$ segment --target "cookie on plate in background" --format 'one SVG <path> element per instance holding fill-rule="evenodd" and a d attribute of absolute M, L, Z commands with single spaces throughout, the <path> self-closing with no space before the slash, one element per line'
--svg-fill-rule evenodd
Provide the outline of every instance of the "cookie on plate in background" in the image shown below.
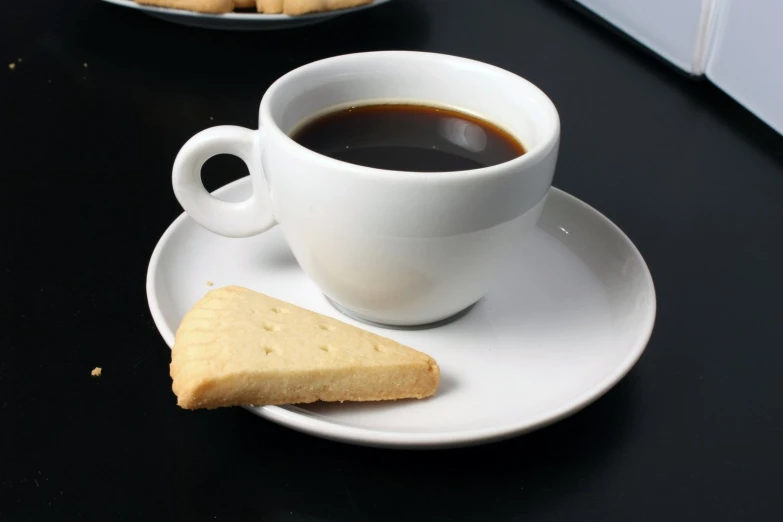
<path fill-rule="evenodd" d="M 233 11 L 234 7 L 234 0 L 134 0 L 139 4 L 176 9 L 215 14 L 227 13 Z"/>
<path fill-rule="evenodd" d="M 373 0 L 256 0 L 257 11 L 267 14 L 278 14 L 299 15 L 317 12 L 337 10 L 355 7 L 362 5 L 370 4 Z"/>

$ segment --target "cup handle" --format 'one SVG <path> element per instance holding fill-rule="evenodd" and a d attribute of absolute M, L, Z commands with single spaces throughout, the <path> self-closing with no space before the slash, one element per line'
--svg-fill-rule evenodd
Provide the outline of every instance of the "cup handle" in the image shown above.
<path fill-rule="evenodd" d="M 191 218 L 205 228 L 215 233 L 232 238 L 247 237 L 259 234 L 273 227 L 277 222 L 271 211 L 270 198 L 266 180 L 261 165 L 261 143 L 264 138 L 263 128 L 256 131 L 236 126 L 219 126 L 204 130 L 191 138 L 180 150 L 174 163 L 172 174 L 173 189 L 178 201 Z M 252 195 L 246 200 L 236 203 L 225 202 L 211 195 L 205 188 L 201 180 L 201 168 L 207 160 L 218 154 L 229 154 L 237 156 L 244 161 L 249 170 L 253 189 Z"/>

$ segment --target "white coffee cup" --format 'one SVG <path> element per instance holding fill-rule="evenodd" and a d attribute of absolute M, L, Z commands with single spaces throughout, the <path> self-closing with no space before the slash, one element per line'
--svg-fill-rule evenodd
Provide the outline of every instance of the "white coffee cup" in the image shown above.
<path fill-rule="evenodd" d="M 551 184 L 559 147 L 559 117 L 551 100 L 530 82 L 499 68 L 463 58 L 419 52 L 374 52 L 341 56 L 312 63 L 286 74 L 269 88 L 261 101 L 258 131 L 232 126 L 213 127 L 197 134 L 182 147 L 173 166 L 173 189 L 184 210 L 204 228 L 228 237 L 244 237 L 260 234 L 279 223 L 297 261 L 323 292 L 344 313 L 366 321 L 392 325 L 422 325 L 451 317 L 483 298 L 502 269 L 510 251 L 536 223 Z M 288 135 L 305 121 L 336 108 L 377 103 L 409 103 L 446 107 L 473 114 L 500 126 L 521 142 L 528 153 L 503 164 L 467 171 L 427 173 L 380 170 L 342 162 L 311 151 L 292 140 Z M 205 161 L 217 154 L 234 154 L 246 162 L 253 183 L 253 196 L 241 203 L 226 203 L 208 194 L 200 180 L 200 170 Z"/>

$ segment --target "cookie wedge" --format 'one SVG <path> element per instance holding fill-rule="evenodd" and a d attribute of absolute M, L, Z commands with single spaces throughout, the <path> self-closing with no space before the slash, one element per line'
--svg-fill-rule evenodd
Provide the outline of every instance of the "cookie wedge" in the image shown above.
<path fill-rule="evenodd" d="M 328 401 L 372 401 L 427 397 L 434 394 L 439 384 L 440 370 L 435 360 L 427 355 L 388 339 L 334 319 L 241 287 L 231 286 L 211 291 L 185 315 L 176 334 L 170 370 L 178 405 L 184 409 L 211 408 L 238 405 L 274 405 Z"/>
<path fill-rule="evenodd" d="M 170 8 L 206 13 L 211 13 L 215 14 L 226 13 L 233 11 L 234 5 L 233 0 L 135 0 L 139 4 Z"/>

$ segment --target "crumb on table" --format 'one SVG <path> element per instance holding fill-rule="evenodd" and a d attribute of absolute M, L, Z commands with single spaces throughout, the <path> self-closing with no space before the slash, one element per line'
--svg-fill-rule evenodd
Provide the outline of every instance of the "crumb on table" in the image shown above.
<path fill-rule="evenodd" d="M 14 70 L 16 68 L 16 64 L 12 62 L 13 63 L 9 63 L 8 66 L 10 70 Z"/>
<path fill-rule="evenodd" d="M 211 287 L 211 285 L 212 287 L 214 283 L 212 281 L 208 281 L 207 280 L 206 285 Z"/>
<path fill-rule="evenodd" d="M 91 372 L 91 376 L 97 377 L 102 375 L 102 368 L 100 367 L 95 367 Z"/>

